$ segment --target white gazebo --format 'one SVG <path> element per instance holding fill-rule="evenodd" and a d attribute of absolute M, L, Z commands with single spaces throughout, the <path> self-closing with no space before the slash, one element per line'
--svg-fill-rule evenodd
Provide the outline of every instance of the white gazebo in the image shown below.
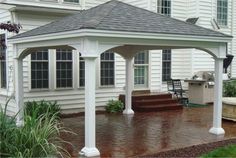
<path fill-rule="evenodd" d="M 100 153 L 96 147 L 95 120 L 95 59 L 102 53 L 108 50 L 114 51 L 122 56 L 126 62 L 126 84 L 125 107 L 124 114 L 135 114 L 131 108 L 131 96 L 133 88 L 133 71 L 132 62 L 136 53 L 143 50 L 174 49 L 194 48 L 203 50 L 213 56 L 215 60 L 215 88 L 213 120 L 213 125 L 209 132 L 218 135 L 224 134 L 224 130 L 222 127 L 222 84 L 223 60 L 226 56 L 227 50 L 227 43 L 231 41 L 232 37 L 218 32 L 161 15 L 139 8 L 117 1 L 111 1 L 90 9 L 62 19 L 46 25 L 15 36 L 8 41 L 13 44 L 15 61 L 14 63 L 15 87 L 15 97 L 18 109 L 21 111 L 17 120 L 18 125 L 23 125 L 23 100 L 24 96 L 23 85 L 23 59 L 28 55 L 38 49 L 45 48 L 71 48 L 80 52 L 85 61 L 85 146 L 80 152 L 86 156 L 98 156 Z"/>

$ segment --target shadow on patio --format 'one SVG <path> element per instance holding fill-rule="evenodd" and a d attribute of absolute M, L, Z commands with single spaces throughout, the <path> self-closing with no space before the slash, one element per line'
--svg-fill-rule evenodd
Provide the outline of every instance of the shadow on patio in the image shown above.
<path fill-rule="evenodd" d="M 97 146 L 101 153 L 101 157 L 128 157 L 145 155 L 155 153 L 162 151 L 194 145 L 204 143 L 213 142 L 218 140 L 222 140 L 227 138 L 236 137 L 236 123 L 228 121 L 223 121 L 223 127 L 226 133 L 224 137 L 210 134 L 208 131 L 212 126 L 212 105 L 207 107 L 195 108 L 184 108 L 184 110 L 149 113 L 137 113 L 132 117 L 120 114 L 98 114 L 96 117 L 96 126 Z M 65 139 L 73 144 L 73 151 L 70 151 L 75 157 L 84 146 L 84 116 L 78 116 L 76 117 L 63 119 L 64 126 L 71 129 L 79 135 L 69 135 L 63 136 Z"/>

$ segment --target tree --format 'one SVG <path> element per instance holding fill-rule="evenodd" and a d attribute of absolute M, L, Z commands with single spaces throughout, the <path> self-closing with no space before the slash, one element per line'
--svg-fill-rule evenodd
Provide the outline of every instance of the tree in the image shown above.
<path fill-rule="evenodd" d="M 19 31 L 22 27 L 20 24 L 16 24 L 8 22 L 6 23 L 0 23 L 0 29 L 5 30 L 9 31 L 7 32 L 12 32 L 19 33 Z"/>
<path fill-rule="evenodd" d="M 19 33 L 19 30 L 23 27 L 19 24 L 16 24 L 8 22 L 6 23 L 0 23 L 0 30 L 7 30 L 9 32 Z M 0 48 L 6 49 L 5 38 L 1 39 L 3 38 L 0 38 Z M 2 56 L 0 51 L 0 59 L 3 59 L 4 58 L 3 54 Z"/>

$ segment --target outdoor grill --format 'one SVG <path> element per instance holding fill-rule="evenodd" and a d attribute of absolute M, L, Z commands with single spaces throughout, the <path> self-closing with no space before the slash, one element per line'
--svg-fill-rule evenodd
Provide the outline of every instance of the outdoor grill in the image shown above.
<path fill-rule="evenodd" d="M 189 90 L 188 92 L 189 98 L 189 102 L 195 104 L 203 104 L 212 103 L 214 98 L 214 72 L 212 71 L 200 71 L 196 73 L 195 74 L 190 80 L 185 80 L 185 82 L 188 82 L 188 86 Z"/>

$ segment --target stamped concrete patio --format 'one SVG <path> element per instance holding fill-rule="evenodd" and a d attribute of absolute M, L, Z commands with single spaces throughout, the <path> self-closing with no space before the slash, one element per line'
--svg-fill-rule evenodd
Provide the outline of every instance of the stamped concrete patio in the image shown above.
<path fill-rule="evenodd" d="M 96 125 L 97 147 L 101 153 L 101 157 L 132 157 L 146 155 L 172 149 L 180 148 L 193 145 L 212 142 L 229 138 L 236 137 L 236 123 L 228 121 L 223 121 L 223 127 L 226 133 L 225 136 L 218 136 L 210 134 L 208 131 L 212 126 L 212 113 L 213 106 L 207 106 L 209 107 L 195 108 L 184 108 L 183 110 L 151 113 L 137 113 L 132 117 L 120 114 L 97 114 L 96 119 L 97 120 Z M 78 152 L 84 147 L 84 116 L 78 116 L 76 117 L 63 119 L 64 126 L 71 129 L 79 135 L 69 135 L 63 136 L 65 139 L 73 144 L 73 150 L 70 151 L 73 156 L 77 156 Z"/>

